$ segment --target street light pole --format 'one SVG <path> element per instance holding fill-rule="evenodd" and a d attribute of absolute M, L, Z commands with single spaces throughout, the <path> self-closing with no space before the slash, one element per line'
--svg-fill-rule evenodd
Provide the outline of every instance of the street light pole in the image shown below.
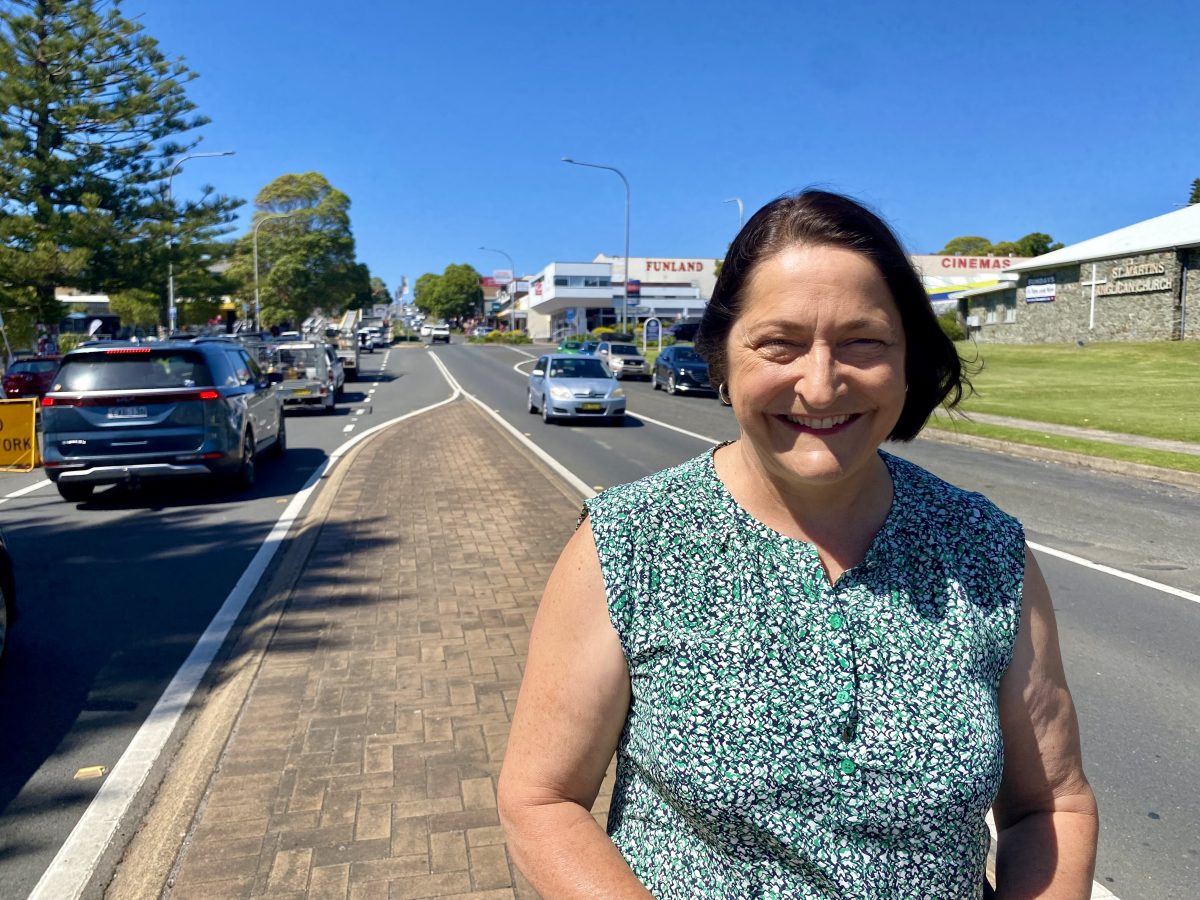
<path fill-rule="evenodd" d="M 513 280 L 511 283 L 513 286 L 511 291 L 512 303 L 512 307 L 510 312 L 511 318 L 511 330 L 515 332 L 517 328 L 517 298 L 516 294 L 517 272 L 512 258 L 509 254 L 502 250 L 481 246 L 478 250 L 498 253 L 506 258 L 512 271 Z"/>
<path fill-rule="evenodd" d="M 291 218 L 291 214 L 274 213 L 263 216 L 254 224 L 252 241 L 253 249 L 253 260 L 255 295 L 255 306 L 254 323 L 255 331 L 261 331 L 260 312 L 261 314 L 259 279 L 258 253 L 257 246 L 259 228 L 267 221 Z"/>
<path fill-rule="evenodd" d="M 218 152 L 203 152 L 186 155 L 172 166 L 167 175 L 167 202 L 171 216 L 170 221 L 171 227 L 168 237 L 168 337 L 176 331 L 177 317 L 174 292 L 173 257 L 174 237 L 174 211 L 172 193 L 172 182 L 174 176 L 185 162 L 191 159 L 209 157 L 219 157 L 235 155 L 235 151 L 222 151 Z"/>
<path fill-rule="evenodd" d="M 621 315 L 621 327 L 623 331 L 626 327 L 626 318 L 628 303 L 629 260 L 630 210 L 630 187 L 628 181 L 623 173 L 615 167 L 606 165 L 578 161 L 563 156 L 562 161 L 569 164 L 584 166 L 608 170 L 618 174 L 625 186 L 625 237 L 623 295 L 623 299 Z"/>
<path fill-rule="evenodd" d="M 732 197 L 721 202 L 725 203 L 736 202 L 738 208 L 739 218 L 739 225 L 738 227 L 739 233 L 742 228 L 744 221 L 744 207 L 741 198 L 737 197 Z"/>

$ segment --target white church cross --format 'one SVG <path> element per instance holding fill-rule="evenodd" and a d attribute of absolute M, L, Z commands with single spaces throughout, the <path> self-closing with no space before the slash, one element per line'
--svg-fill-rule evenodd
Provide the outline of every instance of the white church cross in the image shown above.
<path fill-rule="evenodd" d="M 1090 290 L 1089 331 L 1094 329 L 1094 324 L 1096 293 L 1096 286 L 1107 283 L 1106 279 L 1097 279 L 1097 267 L 1094 262 L 1091 267 L 1091 280 L 1080 282 L 1081 286 L 1090 286 Z"/>

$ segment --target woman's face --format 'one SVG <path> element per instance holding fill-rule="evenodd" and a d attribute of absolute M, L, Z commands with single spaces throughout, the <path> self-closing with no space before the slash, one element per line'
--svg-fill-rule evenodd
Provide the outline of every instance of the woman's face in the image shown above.
<path fill-rule="evenodd" d="M 742 307 L 727 340 L 729 398 L 744 435 L 771 477 L 798 484 L 833 483 L 865 473 L 876 459 L 875 451 L 896 425 L 905 401 L 905 337 L 898 309 L 881 274 L 867 257 L 838 247 L 797 245 L 761 261 L 747 282 Z"/>

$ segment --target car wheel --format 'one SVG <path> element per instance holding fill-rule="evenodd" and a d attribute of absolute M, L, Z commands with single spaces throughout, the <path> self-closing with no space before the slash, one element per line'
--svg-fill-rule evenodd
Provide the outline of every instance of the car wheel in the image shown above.
<path fill-rule="evenodd" d="M 538 410 L 533 397 L 532 391 L 527 391 L 527 411 L 531 414 L 536 414 Z"/>
<path fill-rule="evenodd" d="M 650 376 L 651 381 L 653 390 L 657 391 L 662 389 L 656 373 L 655 373 Z"/>
<path fill-rule="evenodd" d="M 67 501 L 73 503 L 86 502 L 93 495 L 94 485 L 85 483 L 59 482 L 56 486 L 62 498 Z"/>
<path fill-rule="evenodd" d="M 547 396 L 543 396 L 541 406 L 541 415 L 543 423 L 548 425 L 553 423 L 555 418 L 549 411 L 550 408 L 548 398 Z"/>
<path fill-rule="evenodd" d="M 331 395 L 328 403 L 323 406 L 323 413 L 327 415 L 331 415 L 335 413 L 336 409 L 336 399 Z"/>
<path fill-rule="evenodd" d="M 669 395 L 675 395 L 677 392 L 677 386 L 674 373 L 673 372 L 668 375 L 667 387 L 666 390 Z"/>
<path fill-rule="evenodd" d="M 236 488 L 242 490 L 248 490 L 253 487 L 256 479 L 255 462 L 255 447 L 253 434 L 249 430 L 244 434 L 240 465 L 233 479 L 233 483 Z"/>

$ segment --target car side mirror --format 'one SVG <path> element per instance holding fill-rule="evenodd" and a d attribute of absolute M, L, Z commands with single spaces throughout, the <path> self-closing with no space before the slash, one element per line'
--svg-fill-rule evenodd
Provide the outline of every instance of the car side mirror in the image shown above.
<path fill-rule="evenodd" d="M 533 369 L 531 374 L 534 375 L 540 376 L 545 374 L 545 370 L 538 368 Z"/>

